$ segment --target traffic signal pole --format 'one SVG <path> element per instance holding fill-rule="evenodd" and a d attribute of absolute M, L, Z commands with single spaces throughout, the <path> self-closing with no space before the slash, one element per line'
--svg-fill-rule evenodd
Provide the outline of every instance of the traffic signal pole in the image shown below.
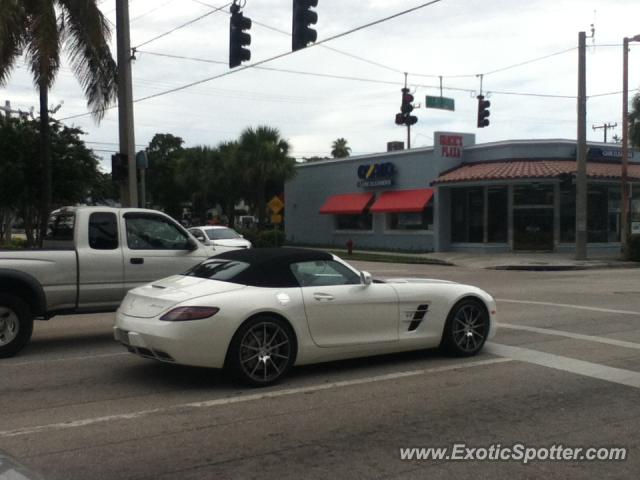
<path fill-rule="evenodd" d="M 411 123 L 407 121 L 407 149 L 410 150 L 411 148 Z M 405 81 L 404 88 L 407 89 L 408 87 L 408 72 L 403 73 L 405 77 Z"/>
<path fill-rule="evenodd" d="M 577 111 L 578 115 L 577 122 L 577 163 L 576 186 L 576 233 L 575 240 L 576 260 L 585 260 L 587 257 L 587 170 L 586 159 L 587 155 L 586 136 L 586 32 L 579 32 L 578 96 L 578 102 Z"/>
<path fill-rule="evenodd" d="M 126 155 L 128 168 L 128 174 L 121 187 L 121 202 L 124 207 L 138 207 L 138 194 L 135 144 L 131 65 L 132 60 L 130 44 L 129 0 L 116 0 L 116 21 L 118 68 L 118 101 L 119 123 L 119 150 L 121 154 Z"/>

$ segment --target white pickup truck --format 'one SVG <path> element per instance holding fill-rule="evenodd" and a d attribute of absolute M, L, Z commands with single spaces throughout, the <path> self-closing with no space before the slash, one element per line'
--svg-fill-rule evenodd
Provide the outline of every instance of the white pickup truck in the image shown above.
<path fill-rule="evenodd" d="M 142 209 L 121 209 L 105 207 L 66 207 L 51 213 L 43 250 L 0 250 L 0 358 L 15 355 L 30 341 L 34 319 L 48 319 L 59 314 L 90 313 L 115 311 L 128 289 L 174 274 L 183 272 L 213 254 L 213 249 L 200 243 L 178 223 L 164 213 Z"/>

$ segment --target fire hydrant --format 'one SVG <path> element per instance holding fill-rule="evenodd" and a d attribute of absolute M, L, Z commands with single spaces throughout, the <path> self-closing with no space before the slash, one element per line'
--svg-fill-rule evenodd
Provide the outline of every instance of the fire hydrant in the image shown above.
<path fill-rule="evenodd" d="M 351 238 L 347 240 L 346 245 L 349 257 L 350 256 L 351 256 L 353 252 L 353 248 L 354 244 L 353 240 Z"/>

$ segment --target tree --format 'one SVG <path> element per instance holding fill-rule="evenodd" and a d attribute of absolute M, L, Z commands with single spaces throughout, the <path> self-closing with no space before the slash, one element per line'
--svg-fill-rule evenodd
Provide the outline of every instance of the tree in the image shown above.
<path fill-rule="evenodd" d="M 160 208 L 175 218 L 180 218 L 182 211 L 182 203 L 187 195 L 176 182 L 180 167 L 180 160 L 185 152 L 182 146 L 184 142 L 182 138 L 169 134 L 155 134 L 146 150 L 149 161 L 149 167 L 147 171 L 147 188 L 149 200 L 151 204 Z"/>
<path fill-rule="evenodd" d="M 12 217 L 19 217 L 24 221 L 28 244 L 33 246 L 36 238 L 35 231 L 42 222 L 42 212 L 33 201 L 40 189 L 40 164 L 37 156 L 38 150 L 39 122 L 35 120 L 0 117 L 0 178 L 4 180 L 0 193 L 0 207 L 5 213 L 10 212 Z M 80 136 L 84 134 L 80 129 L 67 127 L 55 121 L 50 127 L 52 165 L 54 173 L 52 180 L 54 203 L 58 205 L 72 205 L 78 203 L 87 203 L 90 197 L 93 203 L 104 199 L 110 195 L 109 189 L 106 185 L 107 175 L 101 173 L 98 168 L 98 160 L 94 153 L 86 147 Z M 45 224 L 49 212 L 44 219 Z"/>
<path fill-rule="evenodd" d="M 263 126 L 255 128 L 247 128 L 241 134 L 239 142 L 239 154 L 244 170 L 244 180 L 251 188 L 247 198 L 253 200 L 258 211 L 259 227 L 265 226 L 267 186 L 270 182 L 283 183 L 295 175 L 295 159 L 288 156 L 290 148 L 289 143 L 280 137 L 279 129 Z"/>
<path fill-rule="evenodd" d="M 333 142 L 332 147 L 331 154 L 333 158 L 345 158 L 350 156 L 351 148 L 347 144 L 347 140 L 343 138 L 338 138 Z"/>
<path fill-rule="evenodd" d="M 46 228 L 46 217 L 52 205 L 52 168 L 48 102 L 48 92 L 53 85 L 60 67 L 60 54 L 63 47 L 67 50 L 71 65 L 83 89 L 93 116 L 98 121 L 103 117 L 105 109 L 117 98 L 117 68 L 109 50 L 110 28 L 106 19 L 97 7 L 97 0 L 0 0 L 0 86 L 6 83 L 17 60 L 24 53 L 40 96 L 39 155 L 42 173 L 41 206 L 41 238 Z"/>
<path fill-rule="evenodd" d="M 221 156 L 219 150 L 204 146 L 199 146 L 185 149 L 179 162 L 179 172 L 177 178 L 177 182 L 185 193 L 184 198 L 189 198 L 194 216 L 198 218 L 201 224 L 205 223 L 207 218 L 206 214 L 207 210 L 222 200 L 218 186 L 224 183 L 221 174 Z"/>
<path fill-rule="evenodd" d="M 640 92 L 633 97 L 632 103 L 632 107 L 628 117 L 629 123 L 629 138 L 630 144 L 636 148 L 640 148 Z"/>

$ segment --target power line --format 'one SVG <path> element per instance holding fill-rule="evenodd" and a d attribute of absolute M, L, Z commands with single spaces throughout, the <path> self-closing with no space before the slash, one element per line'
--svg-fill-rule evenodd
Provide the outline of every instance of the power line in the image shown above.
<path fill-rule="evenodd" d="M 163 8 L 168 5 L 175 2 L 177 0 L 169 0 L 164 3 L 153 8 L 143 13 L 136 16 L 130 20 L 130 23 L 136 22 L 140 19 L 145 17 L 158 10 Z"/>
<path fill-rule="evenodd" d="M 578 47 L 572 47 L 566 49 L 543 56 L 521 62 L 508 66 L 493 70 L 494 71 L 484 72 L 483 75 L 485 76 L 490 75 L 504 71 L 522 66 L 543 60 L 566 53 L 572 51 L 577 50 Z"/>
<path fill-rule="evenodd" d="M 267 63 L 291 55 L 297 51 L 288 51 L 248 65 L 244 65 L 232 70 L 210 77 L 189 83 L 182 86 L 171 89 L 134 100 L 135 103 L 155 98 L 173 93 L 204 83 L 214 80 L 239 72 L 262 65 Z M 365 29 L 399 17 L 418 10 L 441 2 L 443 0 L 432 0 L 430 1 L 394 14 L 354 28 L 327 38 L 318 42 L 314 43 L 305 48 L 309 49 Z M 60 121 L 90 115 L 90 113 L 85 113 L 64 118 Z M 146 44 L 160 37 L 160 36 L 139 45 L 137 48 Z M 216 12 L 211 11 L 204 15 L 206 16 Z M 112 109 L 116 107 L 112 106 L 107 109 Z M 161 36 L 170 34 L 167 32 Z M 192 23 L 198 19 L 191 21 Z M 225 8 L 224 6 L 219 9 Z"/>
<path fill-rule="evenodd" d="M 231 2 L 219 7 L 211 7 L 215 9 L 208 12 L 187 22 L 176 27 L 168 31 L 154 37 L 132 48 L 132 50 L 137 50 L 137 49 L 150 43 L 173 33 L 176 31 L 186 27 L 195 23 L 213 14 L 230 6 L 233 3 Z"/>
<path fill-rule="evenodd" d="M 403 73 L 403 71 L 366 58 L 325 45 L 322 45 L 322 48 L 332 51 L 341 55 L 356 59 L 363 62 L 397 73 Z M 254 24 L 275 32 L 288 36 L 292 35 L 291 33 L 252 19 Z M 210 8 L 216 8 L 216 7 L 200 0 L 191 0 L 194 2 Z"/>
<path fill-rule="evenodd" d="M 368 78 L 313 72 L 262 66 L 255 66 L 254 68 L 261 70 L 300 75 L 304 75 L 325 78 L 355 81 L 396 86 L 403 82 L 397 81 L 387 81 Z M 144 50 L 139 53 L 163 57 L 201 62 L 221 65 L 226 64 L 226 62 L 214 60 L 203 59 L 195 57 L 189 57 L 148 51 Z M 518 92 L 489 91 L 494 94 L 532 96 L 537 97 L 575 99 L 575 96 Z M 443 87 L 443 90 L 456 91 L 467 93 L 475 93 L 474 89 L 451 87 Z M 435 88 L 439 89 L 440 87 L 436 85 L 415 84 L 418 87 L 431 89 Z"/>

